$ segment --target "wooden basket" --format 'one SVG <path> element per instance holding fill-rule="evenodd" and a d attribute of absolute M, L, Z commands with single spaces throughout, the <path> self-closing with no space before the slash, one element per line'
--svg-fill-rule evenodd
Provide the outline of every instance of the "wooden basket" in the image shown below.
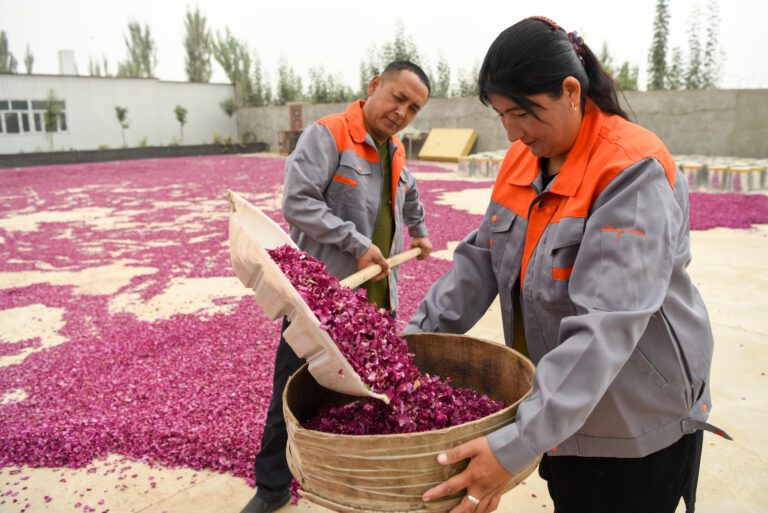
<path fill-rule="evenodd" d="M 342 405 L 358 399 L 328 390 L 318 384 L 304 366 L 291 377 L 282 396 L 288 434 L 287 457 L 291 472 L 303 488 L 303 497 L 335 511 L 346 513 L 379 512 L 447 512 L 459 503 L 464 493 L 428 503 L 421 501 L 421 494 L 464 469 L 469 461 L 453 465 L 440 465 L 435 458 L 440 452 L 496 430 L 513 421 L 518 404 L 531 390 L 534 366 L 528 359 L 504 345 L 460 335 L 429 333 L 405 335 L 420 372 L 451 378 L 452 385 L 471 388 L 495 399 L 505 401 L 509 406 L 494 414 L 466 424 L 428 432 L 387 435 L 337 435 L 305 429 L 300 424 L 315 415 L 323 405 Z M 520 483 L 537 467 L 538 459 L 509 482 L 508 490 Z"/>

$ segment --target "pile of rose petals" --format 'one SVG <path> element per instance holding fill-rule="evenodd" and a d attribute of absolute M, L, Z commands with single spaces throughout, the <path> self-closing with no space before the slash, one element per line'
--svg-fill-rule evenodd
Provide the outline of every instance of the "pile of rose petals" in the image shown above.
<path fill-rule="evenodd" d="M 387 311 L 367 302 L 365 290 L 354 291 L 340 285 L 337 279 L 327 272 L 323 263 L 299 250 L 288 246 L 282 246 L 268 252 L 320 321 L 322 329 L 326 331 L 367 387 L 377 393 L 384 393 L 389 399 L 389 405 L 377 400 L 357 401 L 342 407 L 324 407 L 320 413 L 305 423 L 307 428 L 331 433 L 365 435 L 419 432 L 440 429 L 480 419 L 505 407 L 505 403 L 494 400 L 471 389 L 452 387 L 448 378 L 424 375 L 416 368 L 406 340 L 398 335 L 394 321 Z"/>

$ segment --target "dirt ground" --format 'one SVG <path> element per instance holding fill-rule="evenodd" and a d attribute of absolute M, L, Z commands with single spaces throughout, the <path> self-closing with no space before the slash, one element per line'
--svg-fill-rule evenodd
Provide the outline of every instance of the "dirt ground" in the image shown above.
<path fill-rule="evenodd" d="M 768 276 L 764 270 L 768 247 L 768 225 L 748 230 L 717 229 L 692 232 L 693 261 L 689 269 L 708 306 L 716 340 L 712 380 L 714 410 L 710 421 L 733 436 L 733 443 L 706 433 L 699 488 L 697 513 L 750 513 L 768 510 L 768 462 L 766 458 L 768 414 L 768 357 Z M 119 513 L 164 513 L 181 512 L 238 513 L 255 492 L 241 478 L 206 471 L 158 468 L 115 455 L 81 469 L 0 469 L 0 480 L 10 486 L 22 474 L 26 480 L 14 483 L 24 491 L 17 496 L 0 497 L 2 511 L 85 511 Z M 160 318 L 168 311 L 192 312 L 207 308 L 227 308 L 226 304 L 213 307 L 213 298 L 240 297 L 248 292 L 230 280 L 174 280 L 156 303 L 142 303 L 139 297 L 120 295 L 109 307 L 148 319 Z M 62 312 L 50 308 L 25 311 L 0 311 L 3 341 L 22 340 L 30 321 L 38 324 L 37 332 L 49 333 L 39 350 L 64 342 L 56 332 L 62 323 Z M 21 276 L 8 273 L 1 278 L 26 283 L 38 280 L 69 284 L 90 290 L 111 291 L 114 283 L 126 281 L 126 273 L 150 272 L 139 267 L 125 267 L 116 261 L 113 266 L 71 276 L 65 272 Z M 498 511 L 505 513 L 527 513 L 553 511 L 544 482 L 534 474 L 505 496 Z M 440 201 L 474 213 L 491 194 L 487 182 L 479 182 L 477 187 L 458 192 L 446 192 Z M 503 338 L 496 304 L 468 334 L 501 343 Z M 330 511 L 302 500 L 297 506 L 285 506 L 284 513 Z M 454 174 L 418 175 L 416 179 L 467 180 Z M 2 395 L 2 402 L 24 400 L 23 389 Z M 0 365 L 11 365 L 24 355 L 0 356 Z M 23 495 L 39 507 L 27 509 L 19 500 Z M 451 244 L 448 249 L 433 256 L 450 260 Z M 45 500 L 54 495 L 58 498 L 69 496 L 71 501 Z"/>

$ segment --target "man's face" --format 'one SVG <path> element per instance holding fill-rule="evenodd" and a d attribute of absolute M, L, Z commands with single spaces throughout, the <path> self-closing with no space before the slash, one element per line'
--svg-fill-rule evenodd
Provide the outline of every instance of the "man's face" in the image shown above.
<path fill-rule="evenodd" d="M 417 75 L 409 70 L 400 71 L 373 78 L 368 87 L 368 98 L 363 107 L 363 113 L 366 129 L 378 144 L 385 141 L 391 136 L 404 129 L 413 119 L 427 101 L 429 92 L 425 84 L 419 79 Z"/>

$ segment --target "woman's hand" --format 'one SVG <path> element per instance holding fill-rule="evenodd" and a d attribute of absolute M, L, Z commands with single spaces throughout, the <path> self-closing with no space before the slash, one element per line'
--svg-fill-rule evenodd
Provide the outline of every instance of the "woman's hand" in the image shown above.
<path fill-rule="evenodd" d="M 471 457 L 469 465 L 465 470 L 437 486 L 425 492 L 422 498 L 425 502 L 446 496 L 452 495 L 462 490 L 466 490 L 467 495 L 461 501 L 450 513 L 488 513 L 497 509 L 505 486 L 513 477 L 499 462 L 491 450 L 486 438 L 482 436 L 438 455 L 438 462 L 442 464 L 452 464 Z"/>

